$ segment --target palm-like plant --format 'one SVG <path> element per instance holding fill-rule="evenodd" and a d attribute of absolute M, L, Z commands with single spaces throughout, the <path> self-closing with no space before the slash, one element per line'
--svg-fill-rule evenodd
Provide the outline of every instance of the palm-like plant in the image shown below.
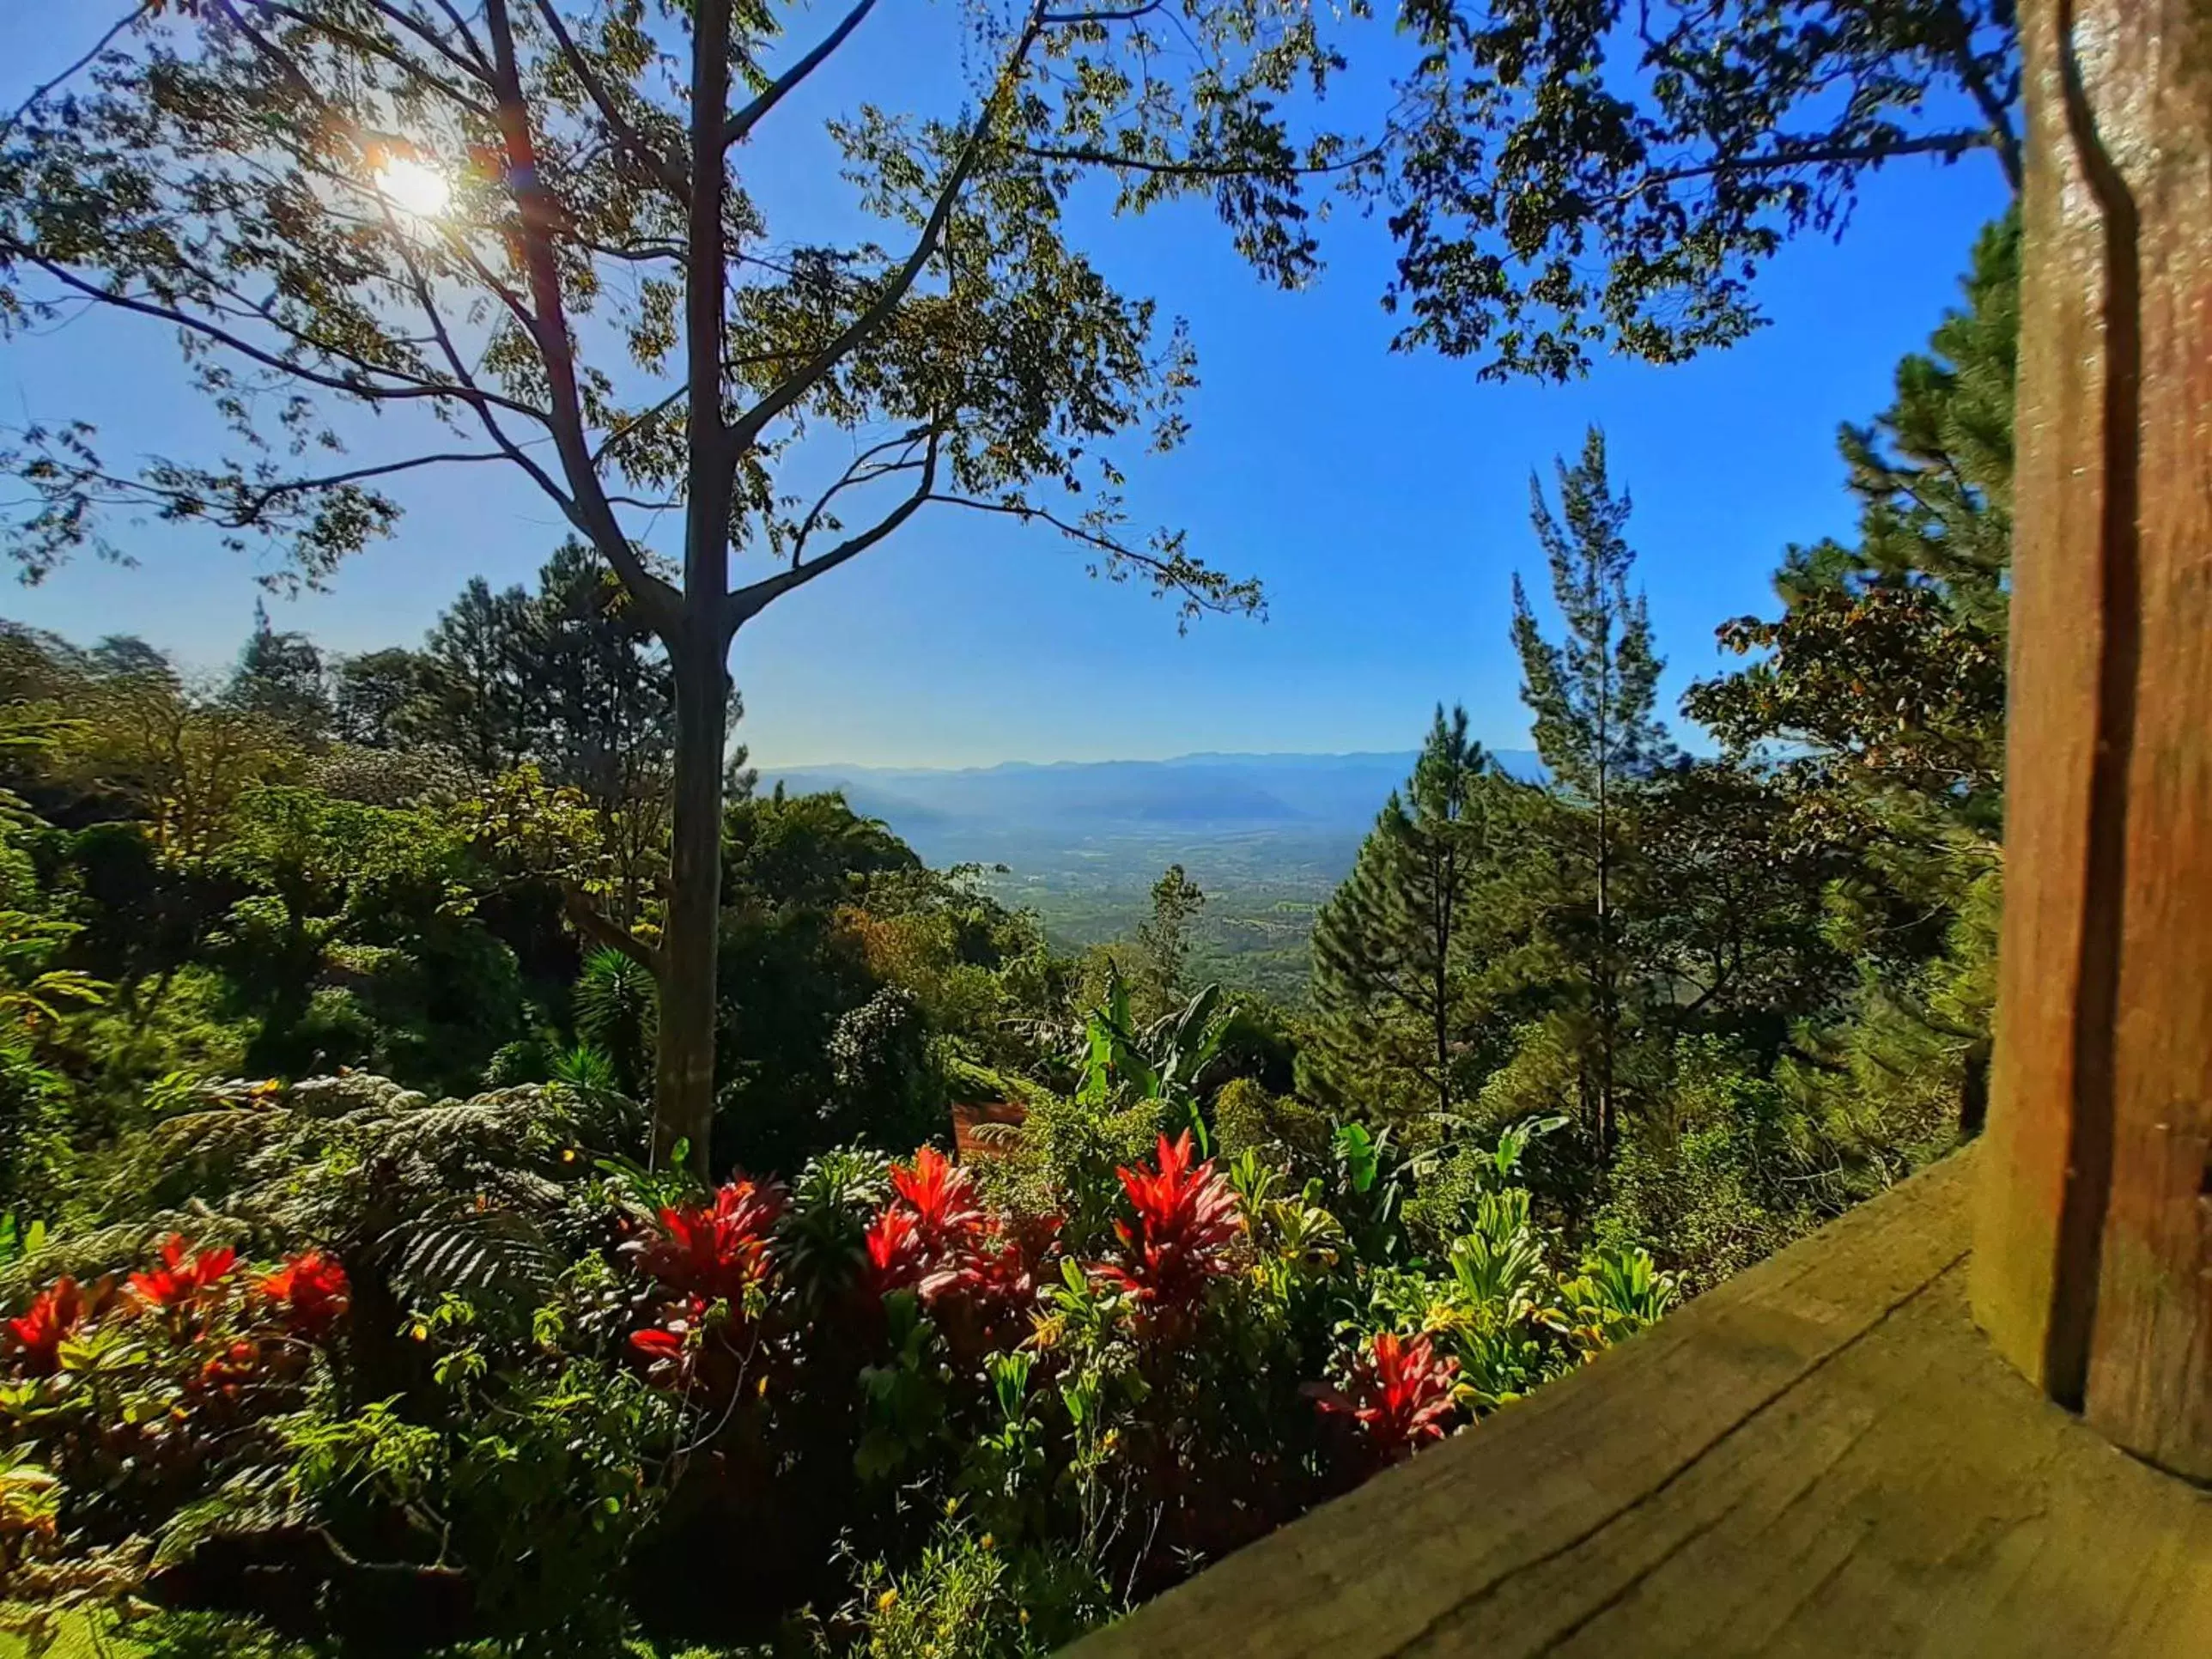
<path fill-rule="evenodd" d="M 608 1057 L 618 1076 L 617 1086 L 635 1094 L 649 1073 L 658 1029 L 658 997 L 651 972 L 617 950 L 602 947 L 586 957 L 570 996 L 577 1035 Z"/>
<path fill-rule="evenodd" d="M 1207 986 L 1182 1006 L 1140 1028 L 1133 1020 L 1128 988 L 1110 962 L 1105 1001 L 1085 1013 L 1080 1039 L 1067 1058 L 1080 1074 L 1078 1099 L 1102 1104 L 1118 1090 L 1134 1098 L 1188 1104 L 1195 1100 L 1205 1070 L 1218 1055 L 1231 1024 L 1231 1011 L 1224 1006 L 1220 986 Z"/>
<path fill-rule="evenodd" d="M 1598 1249 L 1584 1260 L 1580 1274 L 1562 1286 L 1569 1337 L 1589 1356 L 1638 1332 L 1661 1318 L 1675 1302 L 1679 1285 L 1674 1275 L 1658 1271 L 1647 1250 L 1607 1246 Z"/>

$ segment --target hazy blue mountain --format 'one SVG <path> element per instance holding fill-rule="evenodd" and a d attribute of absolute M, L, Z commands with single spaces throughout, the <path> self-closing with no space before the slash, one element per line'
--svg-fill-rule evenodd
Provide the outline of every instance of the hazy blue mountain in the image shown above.
<path fill-rule="evenodd" d="M 1147 911 L 1149 886 L 1169 863 L 1181 863 L 1209 896 L 1198 927 L 1194 972 L 1295 1002 L 1304 995 L 1312 914 L 1343 877 L 1389 793 L 1405 781 L 1416 757 L 1405 753 L 1239 755 L 1198 754 L 1163 761 L 1008 764 L 963 770 L 835 765 L 763 770 L 760 787 L 805 792 L 841 788 L 856 810 L 885 821 L 933 866 L 994 865 L 986 883 L 1001 899 L 1034 909 L 1063 948 L 1123 939 Z M 1501 751 L 1498 761 L 1517 776 L 1542 775 L 1533 752 Z"/>
<path fill-rule="evenodd" d="M 1107 837 L 1289 832 L 1302 839 L 1363 835 L 1391 789 L 1403 782 L 1415 757 L 1403 753 L 1244 755 L 1198 754 L 1168 760 L 1010 764 L 966 769 L 899 769 L 832 765 L 763 772 L 763 788 L 781 781 L 793 792 L 842 788 L 855 809 L 884 819 L 931 859 L 996 859 L 1006 844 L 1032 845 L 1041 837 L 1077 842 Z M 1536 757 L 1528 751 L 1501 751 L 1498 759 L 1518 776 L 1540 775 Z"/>

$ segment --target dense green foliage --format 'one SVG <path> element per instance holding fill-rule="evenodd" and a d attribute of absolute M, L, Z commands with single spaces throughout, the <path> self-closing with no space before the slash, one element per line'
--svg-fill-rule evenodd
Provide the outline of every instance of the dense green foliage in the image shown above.
<path fill-rule="evenodd" d="M 1869 427 L 1844 427 L 1840 445 L 1863 517 L 1859 542 L 1791 550 L 1777 580 L 1784 615 L 1728 623 L 1721 640 L 1753 659 L 1740 672 L 1695 685 L 1684 709 L 1722 741 L 1717 758 L 1678 755 L 1652 712 L 1656 660 L 1640 599 L 1630 593 L 1626 500 L 1607 482 L 1599 440 L 1561 473 L 1559 520 L 1539 492 L 1534 518 L 1565 636 L 1553 645 L 1516 581 L 1515 632 L 1547 782 L 1528 785 L 1476 769 L 1471 814 L 1437 790 L 1466 746 L 1441 714 L 1408 787 L 1414 811 L 1393 801 L 1316 932 L 1313 1029 L 1302 1073 L 1322 1099 L 1351 1099 L 1441 1169 L 1511 1125 L 1540 1116 L 1570 1122 L 1563 1203 L 1603 1238 L 1644 1241 L 1694 1289 L 1714 1281 L 1978 1128 L 1987 1083 L 1997 901 L 2017 233 L 2005 222 L 1980 239 L 1962 307 L 1898 371 L 1896 403 Z M 1417 1063 L 1401 1061 L 1380 1010 L 1424 1034 Z M 1449 836 L 1462 863 L 1418 856 Z"/>

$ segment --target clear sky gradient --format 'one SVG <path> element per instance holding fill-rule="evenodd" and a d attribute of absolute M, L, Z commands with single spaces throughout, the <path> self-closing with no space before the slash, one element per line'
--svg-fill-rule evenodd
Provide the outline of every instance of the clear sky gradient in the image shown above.
<path fill-rule="evenodd" d="M 1312 291 L 1286 295 L 1259 285 L 1198 209 L 1084 228 L 1084 241 L 1109 276 L 1188 319 L 1200 362 L 1187 446 L 1133 467 L 1127 499 L 1136 521 L 1185 526 L 1194 552 L 1267 585 L 1267 622 L 1206 617 L 1179 636 L 1171 605 L 1085 577 L 1082 560 L 1050 534 L 933 507 L 880 548 L 774 607 L 740 634 L 732 664 L 749 708 L 742 735 L 763 763 L 985 764 L 999 761 L 1164 757 L 1196 750 L 1376 750 L 1413 747 L 1437 699 L 1465 701 L 1478 733 L 1498 747 L 1527 744 L 1508 630 L 1511 573 L 1542 574 L 1528 523 L 1528 476 L 1600 422 L 1637 509 L 1631 528 L 1674 696 L 1717 665 L 1715 624 L 1772 604 L 1768 579 L 1785 544 L 1850 529 L 1834 430 L 1883 406 L 1897 356 L 1919 346 L 1956 290 L 1975 230 L 2004 205 L 1995 163 L 1972 159 L 1954 167 L 1904 163 L 1872 184 L 1843 243 L 1808 239 L 1775 261 L 1761 292 L 1774 324 L 1742 347 L 1673 369 L 1613 362 L 1568 387 L 1479 385 L 1468 366 L 1388 353 L 1391 324 L 1378 305 L 1389 253 L 1379 226 L 1344 218 L 1328 228 L 1329 268 Z M 273 620 L 345 652 L 415 641 L 469 575 L 525 580 L 565 533 L 552 507 L 520 481 L 481 466 L 395 490 L 409 509 L 394 539 L 371 547 L 323 593 L 270 604 Z M 136 632 L 198 668 L 227 662 L 252 624 L 255 568 L 194 535 L 150 524 L 125 532 L 136 568 L 80 561 L 35 588 L 0 586 L 0 614 L 78 638 Z M 85 416 L 100 422 L 111 463 L 140 452 L 188 453 L 209 419 L 185 392 L 164 331 L 95 316 L 0 349 L 0 425 Z M 892 73 L 923 62 L 950 87 L 961 72 L 945 11 L 891 0 L 821 76 L 795 121 L 853 106 Z M 0 93 L 15 95 L 83 49 L 105 6 L 0 9 Z M 799 146 L 747 175 L 785 234 L 821 197 L 818 159 Z"/>

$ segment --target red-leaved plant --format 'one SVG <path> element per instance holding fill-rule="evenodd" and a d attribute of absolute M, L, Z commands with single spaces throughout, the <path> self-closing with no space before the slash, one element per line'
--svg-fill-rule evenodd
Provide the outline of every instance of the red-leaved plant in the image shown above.
<path fill-rule="evenodd" d="M 255 1287 L 289 1334 L 307 1342 L 325 1340 L 350 1307 L 350 1285 L 343 1267 L 337 1259 L 317 1250 L 309 1250 L 287 1260 L 278 1270 L 258 1279 Z"/>
<path fill-rule="evenodd" d="M 633 1354 L 647 1366 L 649 1376 L 664 1385 L 681 1386 L 690 1381 L 696 1354 L 690 1339 L 706 1317 L 709 1305 L 704 1298 L 691 1296 L 664 1310 L 659 1324 L 631 1333 L 628 1344 Z"/>
<path fill-rule="evenodd" d="M 1381 1462 L 1395 1462 L 1447 1433 L 1448 1420 L 1457 1407 L 1453 1391 L 1458 1362 L 1434 1355 L 1431 1338 L 1425 1333 L 1407 1340 L 1384 1331 L 1373 1337 L 1370 1352 L 1355 1363 L 1349 1393 L 1324 1384 L 1309 1384 L 1306 1391 L 1324 1413 L 1348 1415 L 1362 1427 L 1370 1451 Z"/>
<path fill-rule="evenodd" d="M 877 1295 L 913 1289 L 943 1322 L 946 1336 L 957 1351 L 972 1352 L 1027 1335 L 1026 1320 L 1036 1303 L 1040 1266 L 1058 1231 L 1055 1218 L 1018 1228 L 985 1211 L 978 1200 L 973 1176 L 933 1147 L 923 1147 L 908 1164 L 894 1165 L 890 1175 L 894 1195 L 872 1220 L 865 1236 L 867 1287 Z"/>
<path fill-rule="evenodd" d="M 927 1261 L 920 1224 L 913 1211 L 895 1203 L 887 1206 L 872 1218 L 863 1238 L 867 1258 L 866 1287 L 878 1296 L 917 1286 L 926 1268 Z"/>
<path fill-rule="evenodd" d="M 52 1376 L 59 1367 L 58 1347 L 82 1327 L 99 1297 L 88 1295 L 73 1278 L 64 1277 L 36 1296 L 25 1313 L 5 1321 L 8 1354 L 23 1372 L 33 1377 Z"/>
<path fill-rule="evenodd" d="M 665 1208 L 659 1214 L 659 1235 L 646 1241 L 637 1254 L 641 1267 L 680 1296 L 727 1300 L 734 1312 L 741 1312 L 746 1291 L 766 1281 L 773 1267 L 769 1247 L 770 1232 L 786 1206 L 786 1192 L 778 1183 L 757 1182 L 739 1173 L 717 1190 L 709 1202 Z"/>
<path fill-rule="evenodd" d="M 131 1291 L 148 1310 L 179 1314 L 192 1312 L 206 1305 L 228 1280 L 237 1260 L 236 1250 L 226 1247 L 195 1251 L 191 1242 L 173 1234 L 160 1246 L 160 1267 L 129 1275 Z"/>
<path fill-rule="evenodd" d="M 926 1146 L 917 1151 L 910 1164 L 894 1164 L 890 1175 L 896 1201 L 912 1212 L 923 1249 L 933 1258 L 963 1249 L 974 1243 L 985 1228 L 986 1215 L 975 1200 L 973 1175 L 954 1164 L 937 1148 Z"/>
<path fill-rule="evenodd" d="M 1153 1309 L 1182 1310 L 1203 1295 L 1208 1281 L 1228 1270 L 1230 1248 L 1239 1235 L 1237 1195 L 1211 1160 L 1194 1164 L 1192 1137 L 1188 1130 L 1171 1143 L 1163 1133 L 1158 1139 L 1155 1166 L 1120 1167 L 1116 1171 L 1133 1216 L 1115 1223 L 1121 1250 L 1118 1260 L 1097 1266 L 1093 1271 Z"/>

